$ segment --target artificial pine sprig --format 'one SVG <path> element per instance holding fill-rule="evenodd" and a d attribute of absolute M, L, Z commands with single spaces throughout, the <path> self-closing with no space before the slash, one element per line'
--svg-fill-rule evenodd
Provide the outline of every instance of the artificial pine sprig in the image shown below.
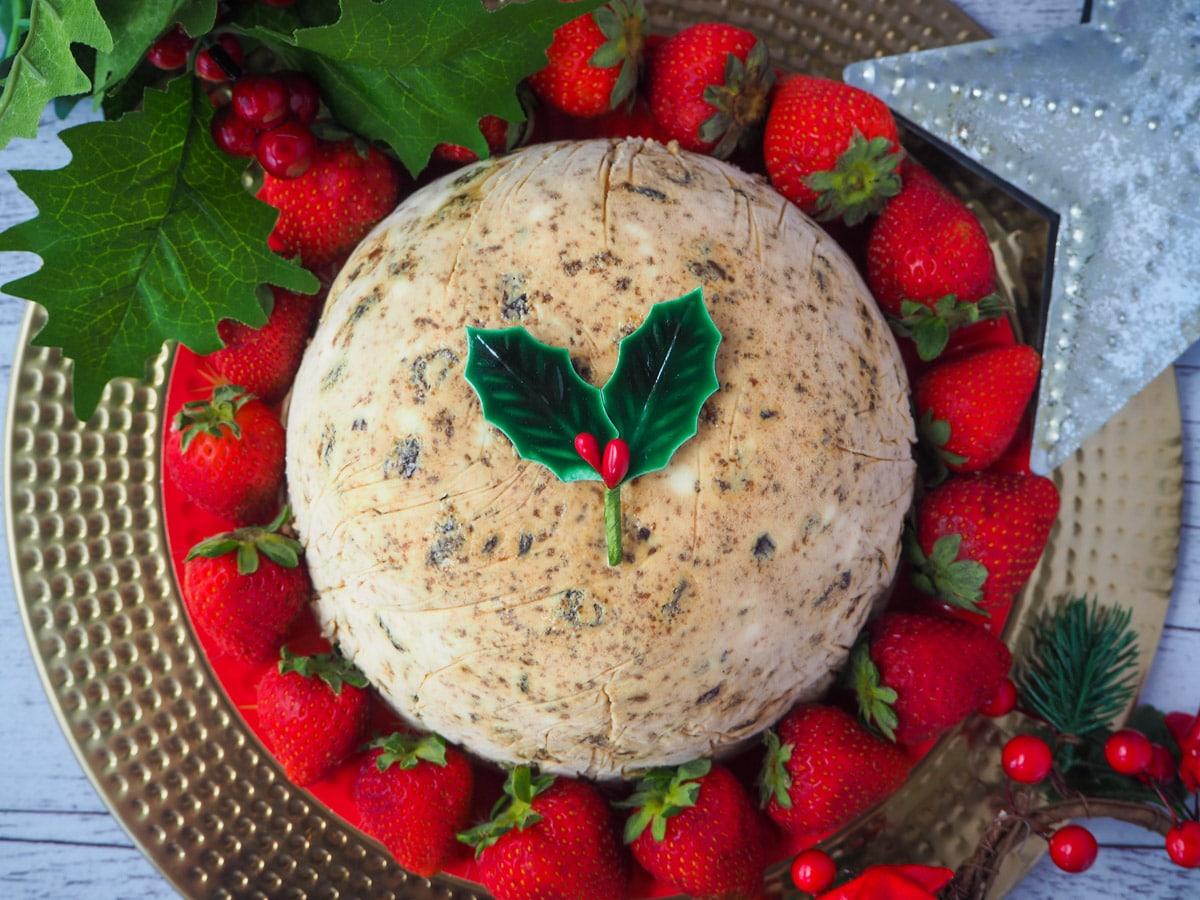
<path fill-rule="evenodd" d="M 1071 599 L 1059 608 L 1043 616 L 1031 629 L 1031 645 L 1016 677 L 1024 709 L 1043 719 L 1061 734 L 1079 736 L 1107 728 L 1126 710 L 1137 689 L 1137 633 L 1130 627 L 1131 610 L 1127 608 L 1101 607 L 1094 598 L 1089 602 L 1086 596 Z"/>

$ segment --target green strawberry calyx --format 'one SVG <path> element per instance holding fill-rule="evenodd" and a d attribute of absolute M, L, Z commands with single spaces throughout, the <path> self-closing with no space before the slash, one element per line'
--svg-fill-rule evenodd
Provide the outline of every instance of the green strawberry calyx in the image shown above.
<path fill-rule="evenodd" d="M 649 770 L 640 779 L 630 798 L 616 803 L 618 807 L 634 809 L 634 813 L 627 819 L 624 831 L 624 842 L 631 844 L 649 827 L 654 840 L 660 842 L 664 840 L 669 819 L 697 803 L 701 787 L 700 780 L 711 771 L 711 760 L 698 759 L 675 767 L 662 767 Z"/>
<path fill-rule="evenodd" d="M 874 728 L 890 741 L 895 741 L 895 729 L 899 721 L 893 705 L 899 697 L 896 690 L 883 684 L 880 671 L 871 656 L 869 640 L 863 637 L 856 644 L 852 652 L 846 677 L 855 691 L 860 716 L 867 725 Z"/>
<path fill-rule="evenodd" d="M 394 732 L 387 735 L 377 737 L 368 742 L 364 749 L 369 750 L 378 749 L 382 751 L 375 759 L 375 765 L 381 773 L 396 764 L 403 770 L 411 770 L 424 761 L 444 768 L 447 764 L 445 740 L 439 735 L 432 733 L 421 734 L 417 733 Z"/>
<path fill-rule="evenodd" d="M 792 809 L 793 802 L 790 791 L 792 778 L 787 766 L 793 752 L 793 745 L 781 741 L 774 728 L 764 731 L 764 743 L 766 747 L 764 762 L 759 774 L 759 783 L 760 805 L 764 807 L 773 799 L 782 809 Z"/>
<path fill-rule="evenodd" d="M 232 553 L 236 554 L 238 573 L 242 575 L 254 574 L 260 566 L 260 555 L 285 568 L 294 568 L 299 565 L 303 547 L 298 540 L 280 531 L 290 518 L 290 507 L 285 506 L 273 521 L 265 525 L 246 526 L 218 534 L 201 541 L 191 548 L 184 560 L 190 560 L 198 557 L 217 558 Z"/>
<path fill-rule="evenodd" d="M 241 430 L 236 420 L 237 413 L 244 405 L 255 397 L 244 388 L 236 385 L 217 385 L 210 399 L 191 401 L 182 405 L 175 418 L 175 426 L 180 435 L 182 450 L 186 453 L 195 437 L 202 433 L 218 439 L 227 433 L 240 440 Z"/>
<path fill-rule="evenodd" d="M 946 348 L 951 332 L 955 329 L 1005 315 L 1013 307 L 998 293 L 992 293 L 973 303 L 959 300 L 958 296 L 952 293 L 929 303 L 906 299 L 901 302 L 901 315 L 886 317 L 895 335 L 912 339 L 920 359 L 927 362 L 936 359 Z"/>
<path fill-rule="evenodd" d="M 991 614 L 979 605 L 988 573 L 986 566 L 975 560 L 959 557 L 963 535 L 956 533 L 944 535 L 937 539 L 928 554 L 923 549 L 912 527 L 907 527 L 902 535 L 902 556 L 913 568 L 909 579 L 917 589 L 950 605 L 986 616 Z"/>
<path fill-rule="evenodd" d="M 635 89 L 639 79 L 645 36 L 646 11 L 642 0 L 612 0 L 592 13 L 593 20 L 605 38 L 605 42 L 597 48 L 589 60 L 589 66 L 602 69 L 620 66 L 620 71 L 609 98 L 610 109 L 616 109 L 623 104 L 631 106 L 635 95 Z"/>
<path fill-rule="evenodd" d="M 489 820 L 476 827 L 457 835 L 459 841 L 475 847 L 476 858 L 486 849 L 494 844 L 511 831 L 527 828 L 541 821 L 544 817 L 532 808 L 534 800 L 553 785 L 556 776 L 548 774 L 535 775 L 530 767 L 519 764 L 510 771 L 503 787 L 503 793 L 491 810 Z"/>
<path fill-rule="evenodd" d="M 308 655 L 297 654 L 282 646 L 278 666 L 280 674 L 295 673 L 306 678 L 320 678 L 336 695 L 340 695 L 343 685 L 348 684 L 353 687 L 364 688 L 368 685 L 367 678 L 355 665 L 337 653 L 323 653 Z"/>
<path fill-rule="evenodd" d="M 728 158 L 737 147 L 742 135 L 765 119 L 769 105 L 769 98 L 776 74 L 770 62 L 769 51 L 765 43 L 757 41 L 744 61 L 732 53 L 727 54 L 723 84 L 705 86 L 701 99 L 716 110 L 699 126 L 698 137 L 706 143 L 716 143 L 710 154 L 720 159 Z"/>
<path fill-rule="evenodd" d="M 815 206 L 816 217 L 822 221 L 841 219 L 849 226 L 854 226 L 880 211 L 888 199 L 898 194 L 902 185 L 898 170 L 903 154 L 890 139 L 882 137 L 868 139 L 856 128 L 849 144 L 839 157 L 832 169 L 815 172 L 804 179 L 804 183 L 818 195 Z"/>
<path fill-rule="evenodd" d="M 930 408 L 917 421 L 920 454 L 919 463 L 926 486 L 932 486 L 943 481 L 948 477 L 950 467 L 958 467 L 968 462 L 968 458 L 946 448 L 952 436 L 952 428 L 948 421 L 936 418 Z"/>

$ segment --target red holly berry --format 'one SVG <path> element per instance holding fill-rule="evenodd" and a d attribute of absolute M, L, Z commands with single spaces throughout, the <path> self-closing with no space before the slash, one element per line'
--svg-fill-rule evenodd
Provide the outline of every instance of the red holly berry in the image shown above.
<path fill-rule="evenodd" d="M 278 508 L 284 477 L 285 431 L 276 413 L 263 402 L 237 385 L 217 385 L 210 399 L 185 403 L 172 420 L 164 449 L 166 473 L 173 483 L 199 507 L 236 523 L 260 523 L 271 517 Z"/>
<path fill-rule="evenodd" d="M 647 89 L 650 107 L 664 134 L 686 149 L 726 158 L 732 153 L 744 131 L 764 121 L 775 76 L 766 46 L 753 32 L 726 23 L 702 22 L 687 27 L 671 36 L 657 49 Z"/>
<path fill-rule="evenodd" d="M 203 80 L 212 83 L 218 83 L 228 81 L 240 75 L 240 68 L 244 61 L 244 49 L 240 41 L 231 33 L 225 32 L 219 35 L 197 54 L 194 65 L 196 75 Z"/>
<path fill-rule="evenodd" d="M 257 134 L 254 149 L 254 156 L 267 174 L 280 179 L 293 179 L 305 174 L 314 160 L 318 139 L 308 126 L 296 120 L 286 120 L 279 124 Z"/>
<path fill-rule="evenodd" d="M 991 717 L 997 717 L 1005 715 L 1015 708 L 1019 699 L 1017 687 L 1011 678 L 1006 677 L 1001 680 L 992 694 L 980 707 L 979 711 L 984 715 Z"/>
<path fill-rule="evenodd" d="M 600 473 L 607 488 L 611 490 L 616 488 L 624 478 L 630 467 L 630 450 L 627 443 L 622 438 L 614 438 L 606 445 L 601 464 Z"/>
<path fill-rule="evenodd" d="M 298 178 L 281 179 L 266 173 L 257 196 L 280 210 L 279 219 L 270 237 L 270 246 L 288 257 L 298 256 L 305 267 L 312 269 L 334 262 L 353 249 L 376 223 L 393 210 L 399 199 L 402 183 L 396 163 L 373 147 L 366 147 L 353 140 L 329 141 L 319 139 L 310 167 Z"/>
<path fill-rule="evenodd" d="M 1093 834 L 1083 826 L 1073 823 L 1060 827 L 1049 839 L 1049 853 L 1054 864 L 1063 871 L 1071 873 L 1079 873 L 1087 870 L 1094 864 L 1098 853 L 1098 844 Z"/>
<path fill-rule="evenodd" d="M 186 63 L 194 41 L 186 32 L 181 25 L 176 24 L 156 40 L 147 51 L 147 59 L 152 66 L 165 71 L 171 71 L 182 68 Z"/>
<path fill-rule="evenodd" d="M 1153 752 L 1151 741 L 1140 731 L 1130 728 L 1117 730 L 1107 738 L 1104 747 L 1105 757 L 1110 767 L 1120 774 L 1129 775 L 1136 775 L 1145 771 L 1152 760 Z"/>
<path fill-rule="evenodd" d="M 594 12 L 576 18 L 558 27 L 547 51 L 547 65 L 529 78 L 529 84 L 538 97 L 555 108 L 577 117 L 597 116 L 619 107 L 633 96 L 638 80 L 641 61 L 645 12 L 642 0 L 612 0 Z"/>
<path fill-rule="evenodd" d="M 396 732 L 373 740 L 357 774 L 354 786 L 354 798 L 364 831 L 381 841 L 403 868 L 425 878 L 431 877 L 441 868 L 458 843 L 456 835 L 469 821 L 475 781 L 473 768 L 465 755 L 436 735 L 419 735 Z"/>
<path fill-rule="evenodd" d="M 280 79 L 270 74 L 248 74 L 239 78 L 233 83 L 231 96 L 230 107 L 237 115 L 249 124 L 259 129 L 268 129 L 282 123 L 290 113 L 288 89 Z"/>
<path fill-rule="evenodd" d="M 313 590 L 306 567 L 300 562 L 301 544 L 279 531 L 289 515 L 286 508 L 267 526 L 248 526 L 217 535 L 200 542 L 189 551 L 183 565 L 183 594 L 186 607 L 201 632 L 211 638 L 220 652 L 253 664 L 278 658 L 283 642 L 310 601 Z"/>
<path fill-rule="evenodd" d="M 230 107 L 225 106 L 215 110 L 210 126 L 210 132 L 214 142 L 221 151 L 231 156 L 243 158 L 250 158 L 254 156 L 259 132 L 256 128 L 234 114 Z"/>
<path fill-rule="evenodd" d="M 259 681 L 256 690 L 257 715 L 266 743 L 294 783 L 304 786 L 324 779 L 356 753 L 366 736 L 371 714 L 370 697 L 365 676 L 346 660 L 333 653 L 299 656 L 284 648 L 278 665 L 267 670 Z"/>
<path fill-rule="evenodd" d="M 1002 750 L 1002 767 L 1007 776 L 1014 781 L 1024 784 L 1035 784 L 1045 779 L 1053 768 L 1053 751 L 1043 739 L 1031 734 L 1019 734 L 1007 741 Z"/>
<path fill-rule="evenodd" d="M 767 856 L 765 825 L 744 787 L 728 769 L 705 759 L 671 768 L 654 769 L 641 778 L 630 799 L 619 804 L 632 810 L 625 827 L 625 841 L 630 845 L 635 859 L 656 878 L 689 895 L 718 898 L 748 898 L 757 896 L 763 885 Z"/>
<path fill-rule="evenodd" d="M 1184 868 L 1200 868 L 1200 822 L 1188 820 L 1177 823 L 1168 831 L 1165 841 L 1165 847 L 1169 856 L 1174 863 Z"/>
<path fill-rule="evenodd" d="M 490 155 L 494 156 L 511 149 L 515 142 L 512 138 L 519 138 L 522 131 L 520 127 L 494 115 L 487 115 L 479 120 L 479 129 L 487 144 Z M 462 163 L 475 161 L 479 158 L 476 152 L 464 146 L 439 142 L 432 151 L 435 157 L 451 162 Z"/>
<path fill-rule="evenodd" d="M 888 198 L 898 194 L 901 184 L 897 169 L 902 157 L 896 122 L 887 106 L 875 96 L 843 82 L 806 75 L 793 75 L 779 84 L 767 117 L 762 146 L 767 173 L 776 189 L 810 215 L 824 220 L 841 219 L 850 227 L 879 212 Z"/>
<path fill-rule="evenodd" d="M 1138 775 L 1139 779 L 1145 782 L 1156 782 L 1160 784 L 1168 784 L 1174 780 L 1179 772 L 1174 755 L 1164 745 L 1157 743 L 1152 743 L 1150 761 L 1143 772 Z"/>
<path fill-rule="evenodd" d="M 790 866 L 790 875 L 796 888 L 810 894 L 820 894 L 827 890 L 835 881 L 837 874 L 837 865 L 831 856 L 823 850 L 810 848 L 796 855 Z"/>

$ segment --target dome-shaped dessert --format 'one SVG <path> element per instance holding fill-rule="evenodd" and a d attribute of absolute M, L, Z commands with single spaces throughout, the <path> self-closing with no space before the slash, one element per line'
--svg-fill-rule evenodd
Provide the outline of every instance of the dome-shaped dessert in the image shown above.
<path fill-rule="evenodd" d="M 763 730 L 795 703 L 822 693 L 893 574 L 913 480 L 908 386 L 893 338 L 849 260 L 826 234 L 762 181 L 723 163 L 640 140 L 535 146 L 465 168 L 416 192 L 362 243 L 333 285 L 325 313 L 295 383 L 287 426 L 290 497 L 318 595 L 316 610 L 325 630 L 404 718 L 490 759 L 600 777 L 720 752 Z M 468 328 L 523 326 L 542 343 L 567 349 L 580 375 L 598 387 L 614 372 L 619 341 L 642 324 L 653 305 L 699 288 L 722 338 L 715 364 L 720 387 L 701 410 L 697 432 L 664 467 L 622 485 L 624 562 L 608 565 L 601 483 L 561 481 L 547 468 L 519 457 L 511 441 L 483 417 L 479 398 L 464 375 Z"/>

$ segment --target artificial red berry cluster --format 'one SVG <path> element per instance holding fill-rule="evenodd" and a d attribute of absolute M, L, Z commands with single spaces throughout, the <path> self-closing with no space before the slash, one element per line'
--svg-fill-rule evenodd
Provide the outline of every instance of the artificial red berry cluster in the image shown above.
<path fill-rule="evenodd" d="M 215 32 L 200 39 L 200 45 L 178 23 L 161 36 L 148 50 L 147 59 L 151 65 L 166 71 L 175 71 L 186 66 L 192 55 L 195 75 L 210 86 L 210 96 L 218 107 L 212 119 L 211 133 L 216 146 L 231 156 L 257 160 L 264 170 L 276 178 L 291 179 L 304 174 L 313 162 L 318 140 L 312 127 L 318 116 L 321 100 L 318 86 L 307 74 L 297 71 L 243 72 L 247 54 L 242 43 L 233 33 Z M 288 6 L 295 0 L 259 0 L 270 6 Z"/>

